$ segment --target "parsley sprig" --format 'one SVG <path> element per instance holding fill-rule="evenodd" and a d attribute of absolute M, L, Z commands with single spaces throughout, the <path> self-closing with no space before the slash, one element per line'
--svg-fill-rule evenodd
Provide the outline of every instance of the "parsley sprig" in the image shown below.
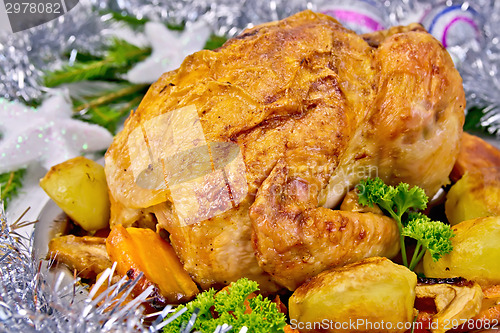
<path fill-rule="evenodd" d="M 427 206 L 428 198 L 423 189 L 416 186 L 410 188 L 408 184 L 404 183 L 400 183 L 397 187 L 386 185 L 381 179 L 377 177 L 378 178 L 362 180 L 358 188 L 359 203 L 363 205 L 372 207 L 376 204 L 396 221 L 400 234 L 400 241 L 403 264 L 407 267 L 413 270 L 421 259 L 427 249 L 435 262 L 443 255 L 452 251 L 452 246 L 451 239 L 454 235 L 450 226 L 441 222 L 433 221 L 425 215 L 417 211 L 424 210 Z M 417 244 L 412 258 L 409 264 L 406 252 L 405 236 L 417 240 Z"/>
<path fill-rule="evenodd" d="M 182 327 L 185 327 L 187 323 L 192 317 L 193 313 L 198 313 L 192 330 L 196 331 L 213 333 L 225 323 L 233 328 L 228 332 L 238 332 L 244 327 L 248 328 L 248 332 L 283 332 L 286 323 L 284 314 L 278 311 L 277 305 L 261 295 L 257 295 L 254 297 L 247 297 L 258 290 L 258 283 L 245 278 L 243 278 L 233 283 L 227 288 L 217 293 L 213 288 L 200 294 L 192 301 L 184 305 L 180 305 L 170 317 L 181 311 L 185 311 L 179 317 L 164 327 L 164 333 L 178 333 Z"/>
<path fill-rule="evenodd" d="M 409 237 L 417 240 L 417 244 L 410 265 L 410 269 L 413 269 L 423 256 L 426 249 L 429 251 L 434 261 L 439 260 L 443 254 L 451 252 L 452 248 L 450 239 L 454 236 L 454 234 L 450 226 L 438 221 L 433 221 L 427 216 L 418 212 L 410 212 L 408 215 L 408 221 L 406 226 L 403 230 L 403 236 Z"/>

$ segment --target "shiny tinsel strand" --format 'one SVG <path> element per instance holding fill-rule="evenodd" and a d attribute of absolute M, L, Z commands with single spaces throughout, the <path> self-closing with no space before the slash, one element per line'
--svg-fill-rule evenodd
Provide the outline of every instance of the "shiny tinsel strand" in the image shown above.
<path fill-rule="evenodd" d="M 66 14 L 45 24 L 13 34 L 3 32 L 0 36 L 0 96 L 10 100 L 21 100 L 27 102 L 39 99 L 46 90 L 40 83 L 43 71 L 53 69 L 60 66 L 64 54 L 72 49 L 100 51 L 106 45 L 100 33 L 106 25 L 96 10 L 92 8 L 88 0 L 83 0 L 74 8 Z"/>
<path fill-rule="evenodd" d="M 500 106 L 500 83 L 497 77 L 500 64 L 500 2 L 492 0 L 465 1 L 461 0 L 308 0 L 247 0 L 243 1 L 223 0 L 194 0 L 172 1 L 144 0 L 80 0 L 80 4 L 65 15 L 43 25 L 16 34 L 0 33 L 0 96 L 12 100 L 34 101 L 40 98 L 46 89 L 40 83 L 43 71 L 60 66 L 63 56 L 74 50 L 82 50 L 97 53 L 107 45 L 105 30 L 113 27 L 109 15 L 101 15 L 103 11 L 112 11 L 137 18 L 179 25 L 202 20 L 208 24 L 213 33 L 231 38 L 246 28 L 261 23 L 281 19 L 301 10 L 308 9 L 321 11 L 336 8 L 355 14 L 351 17 L 364 16 L 382 26 L 420 22 L 440 40 L 446 43 L 463 78 L 469 106 Z M 500 127 L 500 121 L 495 117 L 498 112 L 490 110 L 482 120 L 482 124 L 488 124 L 489 132 L 496 132 Z M 362 23 L 357 30 L 355 22 L 343 22 L 358 32 L 363 31 Z"/>
<path fill-rule="evenodd" d="M 13 236 L 4 214 L 0 210 L 0 332 L 97 332 L 145 332 L 146 330 L 142 324 L 142 309 L 141 304 L 150 294 L 151 290 L 147 290 L 133 301 L 125 304 L 124 299 L 130 292 L 140 277 L 135 280 L 128 280 L 124 277 L 115 284 L 110 283 L 115 268 L 108 269 L 102 274 L 101 278 L 89 295 L 79 281 L 71 278 L 69 282 L 65 273 L 54 274 L 48 272 L 51 262 L 36 262 L 33 258 L 29 239 L 26 247 L 21 239 Z M 105 290 L 93 299 L 98 288 L 106 284 L 110 285 Z M 117 299 L 119 293 L 123 293 L 122 297 Z"/>
<path fill-rule="evenodd" d="M 464 86 L 467 96 L 467 101 L 469 105 L 475 105 L 481 107 L 486 107 L 483 111 L 484 115 L 480 121 L 480 125 L 490 133 L 495 134 L 500 137 L 500 63 L 500 3 L 496 1 L 492 1 L 489 5 L 484 8 L 489 12 L 484 16 L 486 20 L 484 27 L 485 40 L 484 45 L 480 50 L 470 50 L 464 63 L 459 69 L 464 82 Z"/>
<path fill-rule="evenodd" d="M 485 107 L 484 114 L 479 125 L 485 129 L 491 134 L 495 134 L 500 138 L 500 82 L 499 78 L 500 60 L 500 2 L 492 0 L 477 0 L 473 1 L 455 0 L 393 0 L 384 2 L 389 8 L 391 24 L 407 24 L 411 21 L 417 21 L 421 23 L 439 40 L 443 43 L 443 37 L 447 35 L 447 49 L 452 56 L 462 77 L 467 100 L 467 109 L 474 106 Z"/>
<path fill-rule="evenodd" d="M 66 14 L 42 25 L 14 34 L 0 33 L 0 96 L 10 100 L 19 100 L 27 102 L 38 100 L 47 89 L 40 83 L 44 71 L 54 69 L 61 65 L 62 58 L 73 50 L 86 51 L 92 50 L 94 54 L 104 49 L 108 42 L 103 31 L 111 27 L 110 15 L 101 15 L 102 12 L 111 11 L 141 19 L 145 19 L 179 25 L 202 20 L 208 24 L 214 34 L 231 37 L 239 33 L 245 28 L 255 24 L 283 18 L 307 7 L 307 2 L 278 0 L 272 1 L 242 1 L 222 0 L 216 1 L 202 0 L 169 1 L 143 0 L 80 0 L 79 4 Z"/>

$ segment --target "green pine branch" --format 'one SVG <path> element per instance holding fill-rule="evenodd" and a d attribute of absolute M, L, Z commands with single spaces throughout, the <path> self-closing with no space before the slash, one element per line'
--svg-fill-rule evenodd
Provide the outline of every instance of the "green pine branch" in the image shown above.
<path fill-rule="evenodd" d="M 143 18 L 139 18 L 119 12 L 111 10 L 106 10 L 101 12 L 101 14 L 110 14 L 115 21 L 123 22 L 133 27 L 134 28 L 138 28 L 142 26 L 150 20 Z M 165 24 L 169 30 L 183 31 L 185 27 L 185 22 L 177 23 L 170 22 Z"/>
<path fill-rule="evenodd" d="M 98 81 L 117 82 L 117 89 L 100 91 L 96 94 L 91 96 L 83 96 L 73 99 L 75 118 L 106 127 L 111 133 L 115 134 L 118 127 L 130 110 L 136 107 L 148 89 L 149 85 L 128 83 L 120 78 L 120 74 L 127 72 L 134 65 L 148 57 L 152 51 L 148 48 L 140 48 L 120 39 L 114 39 L 105 56 L 100 58 L 90 55 L 79 57 L 73 66 L 66 65 L 60 70 L 54 72 L 46 73 L 44 80 L 45 85 L 49 87 L 59 86 L 63 84 L 74 84 L 84 81 Z"/>
<path fill-rule="evenodd" d="M 219 36 L 212 34 L 206 42 L 204 49 L 211 50 L 217 49 L 218 48 L 222 46 L 227 40 L 227 38 L 223 36 Z"/>
<path fill-rule="evenodd" d="M 118 127 L 123 121 L 125 117 L 129 115 L 130 111 L 137 107 L 149 88 L 149 84 L 140 84 L 120 83 L 115 85 L 113 89 L 100 91 L 96 94 L 87 96 L 81 96 L 77 98 L 73 98 L 73 106 L 75 113 L 74 118 L 82 120 L 93 124 L 97 124 L 109 130 L 112 134 L 116 134 Z"/>
<path fill-rule="evenodd" d="M 97 124 L 107 129 L 113 134 L 116 134 L 119 126 L 123 121 L 126 116 L 128 116 L 132 109 L 136 109 L 142 99 L 142 96 L 137 96 L 125 103 L 112 105 L 101 105 L 90 108 L 85 113 L 76 115 L 75 118 L 94 124 Z"/>
<path fill-rule="evenodd" d="M 135 28 L 143 25 L 148 22 L 148 20 L 144 18 L 138 19 L 137 17 L 125 14 L 121 12 L 110 10 L 106 10 L 101 12 L 101 14 L 111 14 L 113 20 L 120 22 L 123 22 Z"/>
<path fill-rule="evenodd" d="M 130 100 L 138 96 L 138 92 L 142 98 L 150 85 L 144 84 L 134 84 L 125 86 L 98 96 L 91 98 L 85 102 L 81 103 L 76 102 L 74 110 L 75 112 L 79 112 L 86 109 L 90 109 L 111 103 L 121 99 Z"/>
<path fill-rule="evenodd" d="M 467 111 L 463 128 L 466 132 L 475 133 L 488 136 L 494 136 L 500 134 L 500 126 L 498 120 L 491 123 L 487 121 L 488 118 L 494 116 L 493 112 L 499 110 L 495 106 L 483 107 L 475 106 L 471 106 Z"/>
<path fill-rule="evenodd" d="M 44 84 L 48 87 L 55 87 L 64 84 L 87 80 L 109 80 L 113 81 L 117 79 L 118 74 L 127 72 L 134 64 L 145 59 L 152 51 L 148 48 L 140 48 L 136 46 L 119 39 L 114 39 L 106 55 L 101 59 L 85 61 L 78 61 L 71 66 L 66 64 L 62 69 L 46 73 L 44 77 Z"/>
<path fill-rule="evenodd" d="M 22 186 L 23 179 L 26 173 L 26 169 L 21 169 L 14 171 L 0 174 L 0 201 L 4 201 L 4 207 L 7 208 L 8 204 L 18 193 Z"/>
<path fill-rule="evenodd" d="M 481 124 L 481 119 L 484 115 L 483 110 L 485 108 L 474 107 L 470 107 L 467 111 L 464 124 L 464 130 L 469 131 L 477 131 L 482 129 Z"/>

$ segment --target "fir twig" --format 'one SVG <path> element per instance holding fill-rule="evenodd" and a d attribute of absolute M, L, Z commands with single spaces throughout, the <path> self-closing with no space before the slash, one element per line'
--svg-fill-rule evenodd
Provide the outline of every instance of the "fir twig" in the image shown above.
<path fill-rule="evenodd" d="M 145 91 L 150 86 L 146 84 L 140 84 L 128 86 L 104 95 L 98 97 L 80 105 L 75 108 L 74 112 L 79 112 L 86 109 L 93 108 L 112 102 L 116 100 L 127 96 L 132 95 L 140 91 Z"/>
<path fill-rule="evenodd" d="M 211 50 L 217 49 L 218 48 L 222 46 L 227 40 L 227 38 L 223 36 L 219 36 L 212 34 L 206 42 L 204 49 Z"/>
<path fill-rule="evenodd" d="M 134 16 L 128 15 L 121 12 L 114 11 L 110 10 L 109 10 L 102 11 L 102 14 L 111 14 L 112 18 L 116 21 L 127 23 L 129 25 L 133 27 L 136 27 L 141 26 L 148 22 L 148 20 L 144 18 L 140 19 Z"/>
<path fill-rule="evenodd" d="M 106 72 L 109 68 L 108 69 L 107 65 L 110 61 L 103 60 L 80 64 L 76 64 L 73 66 L 66 65 L 60 70 L 50 73 L 45 76 L 44 81 L 45 86 L 50 87 L 54 87 L 60 85 L 64 83 L 75 82 L 84 80 L 93 79 L 98 77 L 105 76 Z"/>
<path fill-rule="evenodd" d="M 83 114 L 77 115 L 76 118 L 90 123 L 97 124 L 109 130 L 112 134 L 116 134 L 118 127 L 122 122 L 125 117 L 129 114 L 131 110 L 136 108 L 139 104 L 142 99 L 142 96 L 137 96 L 129 101 L 119 105 L 104 105 L 89 109 Z"/>
<path fill-rule="evenodd" d="M 140 18 L 119 12 L 111 10 L 105 10 L 100 12 L 103 14 L 110 14 L 112 18 L 116 21 L 127 23 L 129 25 L 136 28 L 142 26 L 150 20 L 144 18 Z M 185 22 L 181 22 L 177 23 L 173 22 L 169 22 L 165 24 L 169 30 L 182 31 L 185 29 Z"/>
<path fill-rule="evenodd" d="M 480 131 L 482 127 L 481 126 L 481 119 L 484 115 L 483 110 L 485 108 L 473 107 L 472 107 L 467 110 L 466 118 L 465 116 L 464 130 L 469 131 L 473 130 L 478 131 Z"/>
<path fill-rule="evenodd" d="M 17 194 L 19 190 L 22 186 L 22 182 L 27 169 L 20 169 L 15 171 L 0 174 L 0 200 L 5 202 L 4 203 L 6 209 L 8 204 Z"/>
<path fill-rule="evenodd" d="M 464 130 L 470 132 L 476 132 L 485 135 L 494 136 L 496 133 L 497 137 L 500 133 L 500 122 L 498 119 L 498 109 L 496 105 L 491 105 L 487 107 L 483 107 L 473 106 L 467 110 L 464 125 Z"/>
<path fill-rule="evenodd" d="M 143 98 L 142 96 L 138 96 L 131 100 L 122 107 L 119 109 L 117 109 L 117 113 L 121 116 L 125 115 L 126 114 L 132 110 L 130 109 L 134 109 L 139 105 Z"/>
<path fill-rule="evenodd" d="M 94 94 L 82 96 L 73 99 L 74 103 L 74 110 L 78 112 L 75 116 L 75 118 L 107 128 L 112 134 L 116 134 L 117 129 L 129 112 L 137 107 L 150 86 L 146 84 L 117 84 L 114 89 L 102 91 L 102 94 Z"/>
<path fill-rule="evenodd" d="M 44 84 L 48 87 L 54 87 L 62 84 L 88 80 L 94 80 L 98 79 L 105 80 L 117 80 L 116 75 L 127 71 L 136 63 L 146 58 L 152 51 L 148 48 L 141 48 L 121 40 L 115 39 L 109 49 L 105 57 L 99 60 L 92 60 L 85 62 L 77 62 L 72 66 L 66 65 L 60 70 L 47 73 L 44 78 Z"/>

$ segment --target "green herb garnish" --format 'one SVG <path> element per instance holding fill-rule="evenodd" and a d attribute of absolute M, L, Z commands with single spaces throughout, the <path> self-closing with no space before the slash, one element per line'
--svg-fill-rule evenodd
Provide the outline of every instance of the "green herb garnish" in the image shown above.
<path fill-rule="evenodd" d="M 453 232 L 450 226 L 441 222 L 433 221 L 425 215 L 417 212 L 427 207 L 428 198 L 423 189 L 416 186 L 410 188 L 408 184 L 404 183 L 400 183 L 397 187 L 386 185 L 381 179 L 377 177 L 378 178 L 362 180 L 358 186 L 359 203 L 363 205 L 372 207 L 376 204 L 398 223 L 397 224 L 400 234 L 400 241 L 403 264 L 413 270 L 422 257 L 426 250 L 430 252 L 434 261 L 436 261 L 443 255 L 452 251 L 451 239 L 453 236 Z M 416 248 L 410 263 L 408 263 L 408 259 L 406 254 L 405 237 L 409 237 L 417 240 Z"/>
<path fill-rule="evenodd" d="M 417 244 L 409 267 L 412 271 L 428 249 L 434 261 L 439 260 L 443 255 L 452 252 L 451 238 L 455 235 L 449 225 L 443 223 L 438 221 L 433 221 L 427 216 L 421 213 L 411 212 L 408 216 L 408 221 L 406 226 L 403 230 L 403 236 L 409 237 L 417 240 Z"/>
<path fill-rule="evenodd" d="M 195 311 L 198 311 L 197 318 L 191 330 L 211 333 L 215 331 L 217 327 L 226 324 L 233 327 L 229 332 L 238 332 L 245 326 L 248 332 L 264 332 L 269 333 L 282 332 L 286 324 L 285 315 L 278 311 L 277 305 L 261 295 L 258 295 L 252 298 L 246 298 L 252 293 L 258 290 L 258 284 L 246 278 L 242 278 L 236 282 L 232 283 L 228 288 L 217 293 L 212 289 L 199 294 L 196 299 L 184 305 L 180 305 L 172 316 L 186 307 L 188 309 L 176 319 L 164 327 L 164 333 L 178 333 L 187 323 Z"/>

